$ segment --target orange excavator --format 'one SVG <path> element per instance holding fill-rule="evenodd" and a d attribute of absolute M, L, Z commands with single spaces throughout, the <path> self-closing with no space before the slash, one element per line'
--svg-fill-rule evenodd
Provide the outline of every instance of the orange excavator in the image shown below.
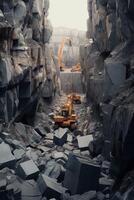
<path fill-rule="evenodd" d="M 60 71 L 64 71 L 64 65 L 62 61 L 63 53 L 63 51 L 65 43 L 66 43 L 70 46 L 72 46 L 72 42 L 70 38 L 69 37 L 65 37 L 63 38 L 58 50 L 58 64 L 60 68 Z"/>
<path fill-rule="evenodd" d="M 58 115 L 54 115 L 53 118 L 53 119 L 55 123 L 55 127 L 58 128 L 59 126 L 62 127 L 66 127 L 72 130 L 76 128 L 77 128 L 77 117 L 75 113 L 73 105 L 72 98 L 67 98 L 67 102 L 61 107 L 61 110 L 59 114 Z"/>
<path fill-rule="evenodd" d="M 70 46 L 72 46 L 72 41 L 69 37 L 65 37 L 63 38 L 58 50 L 58 64 L 60 68 L 60 71 L 64 71 L 64 65 L 62 61 L 63 55 L 63 51 L 65 43 L 69 45 Z M 80 71 L 81 69 L 80 63 L 75 64 L 77 65 L 72 66 L 71 71 L 72 72 Z"/>
<path fill-rule="evenodd" d="M 76 72 L 81 71 L 81 67 L 80 63 L 75 64 L 77 65 L 72 66 L 71 72 Z"/>

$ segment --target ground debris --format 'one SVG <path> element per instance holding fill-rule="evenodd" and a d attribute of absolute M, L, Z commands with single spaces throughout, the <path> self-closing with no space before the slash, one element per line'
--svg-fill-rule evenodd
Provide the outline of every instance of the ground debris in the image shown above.
<path fill-rule="evenodd" d="M 101 138 L 99 130 L 99 125 L 96 121 L 89 125 L 88 118 L 84 118 L 88 116 L 90 109 L 86 109 L 85 105 L 79 104 L 83 107 L 82 110 L 76 104 L 76 109 L 79 116 L 82 115 L 80 119 L 78 129 L 71 131 L 67 128 L 59 128 L 55 130 L 52 122 L 48 114 L 37 112 L 38 119 L 35 123 L 34 127 L 20 123 L 15 123 L 10 127 L 8 131 L 2 132 L 0 145 L 7 145 L 13 157 L 13 167 L 7 164 L 2 167 L 7 166 L 14 169 L 16 171 L 10 172 L 18 180 L 12 185 L 8 186 L 8 190 L 13 192 L 13 198 L 15 197 L 14 193 L 19 196 L 24 200 L 28 199 L 32 200 L 32 193 L 33 195 L 33 199 L 37 200 L 50 199 L 63 200 L 61 199 L 76 200 L 74 199 L 83 200 L 94 199 L 101 200 L 110 193 L 102 194 L 106 187 L 110 188 L 111 186 L 107 180 L 110 165 L 96 149 L 100 148 L 101 144 L 99 138 Z M 6 192 L 5 183 L 7 187 L 7 178 L 2 176 L 0 184 L 1 188 Z M 81 128 L 83 123 L 82 119 L 85 121 L 86 127 Z M 54 103 L 52 108 L 50 103 L 51 111 L 56 108 Z M 4 176 L 9 175 L 7 171 Z M 28 187 L 31 192 L 28 194 Z M 95 151 L 98 153 L 91 153 Z M 96 147 L 99 143 L 100 146 Z M 58 103 L 57 105 L 59 105 L 60 101 Z"/>

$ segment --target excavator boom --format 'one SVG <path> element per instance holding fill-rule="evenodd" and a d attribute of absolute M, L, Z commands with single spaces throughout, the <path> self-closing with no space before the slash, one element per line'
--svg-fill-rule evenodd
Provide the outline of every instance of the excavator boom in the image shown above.
<path fill-rule="evenodd" d="M 58 50 L 58 64 L 60 68 L 60 71 L 64 71 L 64 65 L 62 61 L 63 55 L 63 50 L 66 42 L 67 43 L 68 41 L 69 46 L 72 46 L 72 43 L 70 38 L 66 37 L 63 38 Z"/>

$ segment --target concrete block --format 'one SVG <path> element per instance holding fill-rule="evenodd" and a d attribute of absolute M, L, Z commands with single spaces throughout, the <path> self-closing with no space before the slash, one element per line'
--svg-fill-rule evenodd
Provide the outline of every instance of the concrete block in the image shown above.
<path fill-rule="evenodd" d="M 15 166 L 15 162 L 16 164 L 15 158 L 11 152 L 10 146 L 7 144 L 3 142 L 0 144 L 0 168 L 8 167 L 13 169 Z"/>
<path fill-rule="evenodd" d="M 36 127 L 34 130 L 41 136 L 43 137 L 46 136 L 46 132 L 42 129 L 44 128 L 39 127 Z"/>
<path fill-rule="evenodd" d="M 99 186 L 100 167 L 99 165 L 95 164 L 90 160 L 88 160 L 81 156 L 75 156 L 74 154 L 70 154 L 69 157 L 67 164 L 67 169 L 65 175 L 64 182 L 64 186 L 70 190 L 71 192 L 71 194 L 81 194 L 90 190 L 97 190 Z"/>
<path fill-rule="evenodd" d="M 45 170 L 44 175 L 48 176 L 52 178 L 56 178 L 55 179 L 59 177 L 61 172 L 61 166 L 56 162 L 54 161 L 56 160 L 51 160 L 49 161 L 48 161 L 45 167 Z"/>
<path fill-rule="evenodd" d="M 68 129 L 66 128 L 60 128 L 56 130 L 55 133 L 54 138 L 54 142 L 55 144 L 60 146 L 64 145 L 67 140 L 67 133 Z"/>
<path fill-rule="evenodd" d="M 78 136 L 77 139 L 78 143 L 78 147 L 81 149 L 85 149 L 84 150 L 88 149 L 89 144 L 92 140 L 93 142 L 93 136 L 91 135 L 88 135 L 84 136 Z"/>
<path fill-rule="evenodd" d="M 19 176 L 25 180 L 25 179 L 29 180 L 27 179 L 32 179 L 36 180 L 38 176 L 39 172 L 39 169 L 38 168 L 32 160 L 27 160 L 29 161 L 26 161 L 22 163 L 21 162 L 17 168 L 16 172 Z"/>
<path fill-rule="evenodd" d="M 37 184 L 34 180 L 27 180 L 26 182 L 25 180 L 21 186 L 21 190 L 22 192 L 21 196 L 21 200 L 41 200 L 42 198 L 42 196 Z"/>
<path fill-rule="evenodd" d="M 30 158 L 28 159 L 30 160 L 34 160 L 32 161 L 37 162 L 39 158 L 39 156 L 41 153 L 39 149 L 38 151 L 33 149 L 33 148 L 28 147 L 26 153 L 26 157 Z"/>
<path fill-rule="evenodd" d="M 52 133 L 47 133 L 45 138 L 49 140 L 53 140 L 54 136 L 54 134 Z"/>
<path fill-rule="evenodd" d="M 15 149 L 13 152 L 14 155 L 16 159 L 17 160 L 23 159 L 21 158 L 25 155 L 25 151 L 22 149 Z"/>
<path fill-rule="evenodd" d="M 42 137 L 33 129 L 31 131 L 32 136 L 32 140 L 37 143 L 39 143 L 40 142 Z"/>
<path fill-rule="evenodd" d="M 56 179 L 49 178 L 49 177 L 44 175 L 40 175 L 37 181 L 39 188 L 43 196 L 45 195 L 45 197 L 47 197 L 49 199 L 53 198 L 60 199 L 61 194 L 65 193 L 66 191 L 67 193 L 67 189 L 63 187 L 58 183 L 54 180 Z"/>

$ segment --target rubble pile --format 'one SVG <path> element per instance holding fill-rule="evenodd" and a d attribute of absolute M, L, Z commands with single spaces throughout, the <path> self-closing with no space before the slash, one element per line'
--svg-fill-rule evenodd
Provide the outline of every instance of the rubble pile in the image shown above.
<path fill-rule="evenodd" d="M 133 148 L 134 140 L 133 134 L 134 122 L 134 85 L 133 76 L 134 72 L 133 68 L 134 64 L 134 17 L 133 13 L 134 7 L 134 2 L 131 0 L 88 0 L 88 8 L 89 18 L 87 22 L 88 27 L 86 44 L 80 46 L 80 62 L 82 70 L 82 81 L 86 95 L 89 104 L 75 105 L 75 110 L 78 117 L 78 129 L 73 131 L 62 127 L 55 129 L 51 118 L 53 110 L 58 113 L 61 105 L 64 100 L 64 96 L 61 92 L 60 81 L 60 73 L 55 56 L 57 49 L 57 39 L 53 38 L 51 45 L 56 45 L 53 51 L 49 44 L 52 33 L 52 27 L 48 18 L 49 0 L 0 0 L 0 199 L 3 200 L 56 200 L 104 200 L 108 199 L 117 200 L 129 200 L 133 199 L 134 182 L 134 152 Z M 76 47 L 73 57 L 78 59 L 78 44 L 83 37 L 83 33 L 80 33 L 79 38 L 75 43 Z M 75 80 L 76 85 L 70 81 L 71 85 L 79 89 L 79 92 L 83 90 L 74 74 L 70 80 Z M 69 60 L 68 65 L 72 65 L 72 53 L 69 53 Z M 63 32 L 59 29 L 57 38 Z M 68 84 L 63 75 L 63 82 Z M 76 40 L 76 32 L 72 32 Z M 57 90 L 61 96 L 57 97 Z M 45 97 L 48 101 L 44 102 Z M 66 34 L 68 37 L 68 29 Z"/>
<path fill-rule="evenodd" d="M 37 115 L 38 119 L 34 127 L 20 123 L 13 123 L 8 129 L 2 130 L 0 134 L 0 195 L 2 199 L 20 199 L 24 200 L 31 199 L 36 199 L 45 200 L 43 199 L 71 200 L 80 199 L 78 200 L 97 199 L 99 200 L 104 199 L 109 199 L 110 191 L 113 184 L 113 179 L 109 176 L 110 162 L 106 161 L 100 153 L 96 154 L 93 154 L 90 146 L 95 140 L 96 127 L 91 122 L 91 126 L 86 129 L 77 129 L 72 131 L 67 128 L 59 128 L 55 130 L 53 122 L 49 115 L 38 111 Z M 81 115 L 86 112 L 86 108 L 82 110 L 83 104 L 79 105 L 79 114 Z M 54 108 L 59 105 L 55 103 L 50 109 Z M 80 119 L 84 120 L 85 115 Z M 75 109 L 77 111 L 78 104 Z M 48 111 L 50 111 L 48 105 Z"/>

